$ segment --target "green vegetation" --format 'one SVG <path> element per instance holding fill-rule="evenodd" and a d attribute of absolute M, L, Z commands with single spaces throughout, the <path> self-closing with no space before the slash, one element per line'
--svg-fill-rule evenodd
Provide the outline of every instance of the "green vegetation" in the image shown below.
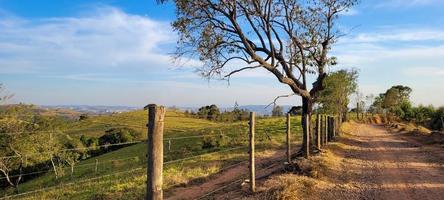
<path fill-rule="evenodd" d="M 375 99 L 369 110 L 371 112 L 385 115 L 389 115 L 397 117 L 402 120 L 406 121 L 413 122 L 423 125 L 430 128 L 434 130 L 438 130 L 443 131 L 444 127 L 444 107 L 436 108 L 431 105 L 427 106 L 420 105 L 416 107 L 413 106 L 410 100 L 410 94 L 412 91 L 412 89 L 406 86 L 398 85 L 390 88 L 384 93 L 379 94 Z"/>
<path fill-rule="evenodd" d="M 350 100 L 350 96 L 356 91 L 358 86 L 357 82 L 358 76 L 358 72 L 355 70 L 348 71 L 346 70 L 341 70 L 336 72 L 330 73 L 324 80 L 325 88 L 321 91 L 317 102 L 321 105 L 319 109 L 320 112 L 341 115 L 344 117 L 344 121 L 346 121 L 345 116 L 348 111 L 348 107 Z"/>
<path fill-rule="evenodd" d="M 227 111 L 221 112 L 219 108 L 215 105 L 214 104 L 212 105 L 204 106 L 200 108 L 199 108 L 197 113 L 190 112 L 186 111 L 186 116 L 196 117 L 201 119 L 205 119 L 213 121 L 222 122 L 233 122 L 247 120 L 249 116 L 249 112 L 248 111 L 244 109 L 239 109 L 236 105 L 235 108 L 231 111 Z"/>
<path fill-rule="evenodd" d="M 4 185 L 0 195 L 12 195 L 17 192 L 24 195 L 18 197 L 26 199 L 57 199 L 61 198 L 76 199 L 140 199 L 145 193 L 146 167 L 146 143 L 142 141 L 146 138 L 146 132 L 147 112 L 143 110 L 105 116 L 91 116 L 85 117 L 80 120 L 62 120 L 54 126 L 28 130 L 31 136 L 42 136 L 41 143 L 50 144 L 48 148 L 37 151 L 24 152 L 18 155 L 33 154 L 45 155 L 35 161 L 27 160 L 23 171 L 17 170 L 20 163 L 12 165 L 11 176 L 15 179 L 17 175 L 40 171 L 40 173 L 24 175 L 16 189 Z M 247 154 L 248 122 L 242 121 L 231 123 L 220 123 L 189 117 L 183 112 L 168 110 L 165 119 L 165 134 L 164 153 L 165 167 L 164 186 L 168 193 L 169 188 L 183 184 L 189 184 L 206 178 L 226 167 L 246 160 Z M 285 118 L 264 118 L 257 120 L 257 140 L 258 156 L 262 151 L 280 148 L 285 140 Z M 300 141 L 300 117 L 294 117 L 291 130 L 295 133 L 293 141 Z M 137 143 L 118 146 L 105 146 L 124 142 L 132 142 Z M 43 188 L 48 188 L 43 192 L 38 192 L 26 195 L 26 192 L 37 190 Z M 51 135 L 42 130 L 58 130 Z M 41 145 L 34 142 L 29 147 Z M 5 152 L 3 156 L 14 155 Z M 37 124 L 43 124 L 43 120 L 39 120 Z M 75 149 L 72 151 L 64 151 L 64 149 Z M 1 129 L 2 134 L 7 130 Z M 38 119 L 33 115 L 27 115 L 32 117 Z M 42 142 L 53 141 L 54 143 Z"/>
<path fill-rule="evenodd" d="M 280 106 L 274 106 L 272 112 L 272 116 L 277 117 L 285 116 L 284 115 L 283 108 Z"/>

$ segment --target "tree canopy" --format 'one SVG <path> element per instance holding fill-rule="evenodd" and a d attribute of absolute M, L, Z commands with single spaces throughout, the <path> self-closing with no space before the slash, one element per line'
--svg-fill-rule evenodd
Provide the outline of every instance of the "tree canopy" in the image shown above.
<path fill-rule="evenodd" d="M 175 0 L 177 18 L 172 25 L 179 35 L 176 56 L 198 58 L 204 64 L 198 70 L 203 77 L 227 79 L 239 72 L 261 68 L 267 71 L 280 82 L 286 85 L 291 89 L 291 94 L 286 96 L 297 95 L 302 97 L 302 108 L 303 118 L 311 118 L 312 108 L 318 94 L 324 87 L 322 82 L 327 75 L 327 67 L 336 65 L 336 59 L 328 54 L 332 46 L 341 35 L 336 22 L 341 14 L 357 4 L 358 0 L 269 0 L 265 1 L 255 0 L 226 1 L 208 0 L 197 1 L 181 0 Z M 304 138 L 308 137 L 310 128 L 303 125 Z M 310 74 L 314 76 L 312 86 L 308 84 Z M 307 146 L 306 139 L 302 146 Z"/>
<path fill-rule="evenodd" d="M 328 77 L 324 80 L 325 88 L 322 92 L 321 90 L 318 100 L 318 102 L 321 106 L 320 110 L 325 113 L 338 114 L 345 114 L 348 110 L 348 106 L 350 102 L 350 96 L 357 90 L 357 86 L 358 72 L 355 70 L 341 70 L 336 72 L 330 73 Z"/>

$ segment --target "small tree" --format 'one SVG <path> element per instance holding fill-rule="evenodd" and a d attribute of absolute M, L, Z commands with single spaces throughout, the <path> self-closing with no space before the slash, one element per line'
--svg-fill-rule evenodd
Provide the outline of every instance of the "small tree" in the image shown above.
<path fill-rule="evenodd" d="M 74 172 L 74 168 L 77 163 L 78 163 L 81 156 L 80 154 L 74 151 L 65 151 L 60 154 L 62 160 L 64 160 L 70 167 L 70 176 L 73 177 Z"/>
<path fill-rule="evenodd" d="M 4 157 L 0 161 L 0 172 L 4 175 L 6 180 L 10 186 L 14 187 L 17 194 L 19 190 L 18 186 L 22 178 L 23 172 L 23 168 L 34 163 L 38 163 L 42 161 L 41 157 L 37 154 L 36 156 L 28 157 L 25 155 L 36 154 L 37 152 L 33 145 L 36 143 L 42 143 L 45 141 L 38 140 L 34 140 L 34 131 L 38 129 L 38 125 L 33 123 L 34 117 L 32 111 L 32 106 L 29 106 L 20 104 L 20 105 L 13 106 L 6 108 L 3 112 L 4 115 L 0 115 L 0 157 Z M 16 176 L 13 178 L 10 176 Z"/>
<path fill-rule="evenodd" d="M 272 112 L 272 116 L 275 117 L 280 117 L 284 115 L 283 108 L 280 106 L 274 106 Z"/>
<path fill-rule="evenodd" d="M 79 117 L 79 121 L 83 121 L 89 119 L 89 115 L 87 114 L 81 114 Z"/>
<path fill-rule="evenodd" d="M 209 120 L 216 121 L 220 115 L 220 111 L 218 107 L 217 106 L 213 104 L 208 107 L 208 114 L 207 119 Z"/>
<path fill-rule="evenodd" d="M 325 88 L 323 91 L 321 91 L 318 99 L 321 106 L 321 110 L 326 113 L 337 114 L 342 116 L 343 121 L 346 121 L 346 115 L 348 111 L 348 107 L 350 100 L 350 96 L 357 90 L 357 86 L 358 72 L 355 70 L 346 71 L 348 70 L 341 70 L 336 72 L 330 73 L 328 77 L 324 80 Z"/>
<path fill-rule="evenodd" d="M 208 106 L 204 106 L 200 108 L 199 107 L 197 114 L 199 118 L 203 119 L 207 119 L 209 111 L 208 108 Z"/>

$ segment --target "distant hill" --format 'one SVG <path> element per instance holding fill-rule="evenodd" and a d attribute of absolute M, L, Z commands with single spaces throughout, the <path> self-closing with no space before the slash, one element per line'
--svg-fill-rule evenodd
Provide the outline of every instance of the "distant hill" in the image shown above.
<path fill-rule="evenodd" d="M 40 108 L 45 109 L 67 109 L 82 113 L 97 114 L 106 114 L 119 113 L 137 110 L 142 108 L 141 107 L 123 106 L 101 106 L 81 105 L 56 105 L 54 106 L 39 106 Z"/>
<path fill-rule="evenodd" d="M 39 106 L 40 108 L 48 110 L 71 110 L 80 113 L 84 113 L 95 114 L 99 115 L 104 114 L 120 113 L 137 110 L 141 110 L 141 107 L 125 106 L 103 106 L 81 105 L 56 105 L 54 106 Z M 245 109 L 249 111 L 255 112 L 259 115 L 271 115 L 273 107 L 272 105 L 268 107 L 265 105 L 243 105 L 238 107 L 241 109 Z M 188 110 L 196 112 L 200 107 L 175 107 L 183 111 Z M 291 109 L 292 106 L 288 105 L 278 105 L 283 107 L 284 113 Z M 221 111 L 230 111 L 234 109 L 234 107 L 219 107 Z"/>

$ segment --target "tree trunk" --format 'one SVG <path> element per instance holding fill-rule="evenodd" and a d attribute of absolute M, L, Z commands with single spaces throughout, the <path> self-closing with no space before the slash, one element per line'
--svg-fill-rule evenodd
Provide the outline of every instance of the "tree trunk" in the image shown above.
<path fill-rule="evenodd" d="M 345 112 L 342 112 L 341 117 L 342 115 L 342 122 L 347 122 L 348 118 L 347 120 L 347 111 L 343 111 Z"/>
<path fill-rule="evenodd" d="M 13 182 L 11 180 L 9 174 L 10 173 L 5 170 L 0 170 L 3 174 L 5 176 L 6 180 L 10 186 L 14 187 L 15 186 Z"/>
<path fill-rule="evenodd" d="M 72 164 L 71 167 L 71 176 L 70 174 L 71 178 L 73 177 L 74 169 L 74 164 Z"/>
<path fill-rule="evenodd" d="M 19 184 L 21 180 L 23 172 L 23 167 L 22 162 L 19 167 L 19 175 L 15 183 L 15 190 L 16 194 L 19 194 Z"/>
<path fill-rule="evenodd" d="M 301 122 L 303 130 L 303 138 L 302 149 L 303 155 L 304 155 L 308 156 L 310 152 L 309 152 L 308 148 L 309 149 L 311 145 L 309 141 L 312 141 L 311 128 L 311 120 L 312 104 L 309 98 L 302 97 L 302 115 Z M 309 124 L 304 124 L 307 122 Z M 308 153 L 307 151 L 308 149 Z"/>

